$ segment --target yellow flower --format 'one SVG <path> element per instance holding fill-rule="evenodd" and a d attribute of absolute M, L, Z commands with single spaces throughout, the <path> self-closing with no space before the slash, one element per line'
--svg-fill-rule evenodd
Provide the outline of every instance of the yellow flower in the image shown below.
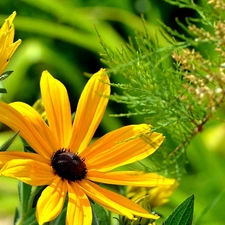
<path fill-rule="evenodd" d="M 170 197 L 178 186 L 178 184 L 176 181 L 174 184 L 161 186 L 153 187 L 154 188 L 138 187 L 130 186 L 127 188 L 127 192 L 126 196 L 132 200 L 132 201 L 137 202 L 142 199 L 144 198 L 148 199 L 148 202 L 152 209 L 158 206 L 160 206 L 166 204 L 169 200 L 168 198 Z"/>
<path fill-rule="evenodd" d="M 45 107 L 47 118 L 47 125 L 38 112 L 30 106 L 21 102 L 16 102 L 9 105 L 0 101 L 0 121 L 7 125 L 16 131 L 20 130 L 20 134 L 37 153 L 17 152 L 0 152 L 1 175 L 16 178 L 33 186 L 47 185 L 40 197 L 37 204 L 36 215 L 39 224 L 41 225 L 56 218 L 62 210 L 65 199 L 68 193 L 68 202 L 66 220 L 66 225 L 92 225 L 92 211 L 88 197 L 113 212 L 124 215 L 130 219 L 134 219 L 134 215 L 149 218 L 157 219 L 158 215 L 152 215 L 137 204 L 123 196 L 103 188 L 94 182 L 119 185 L 130 185 L 151 187 L 172 184 L 175 180 L 166 178 L 154 173 L 143 173 L 132 171 L 111 171 L 120 166 L 140 160 L 152 154 L 160 145 L 165 138 L 160 134 L 155 132 L 150 133 L 150 128 L 147 124 L 129 125 L 108 133 L 90 145 L 90 142 L 103 116 L 110 93 L 109 79 L 103 68 L 90 78 L 85 87 L 79 100 L 74 121 L 71 121 L 71 110 L 67 92 L 64 85 L 50 75 L 47 71 L 43 72 L 40 83 L 42 98 Z"/>
<path fill-rule="evenodd" d="M 9 62 L 9 61 L 19 45 L 21 44 L 21 40 L 20 39 L 13 43 L 14 39 L 14 35 L 15 31 L 13 23 L 13 19 L 15 18 L 16 14 L 16 12 L 13 12 L 5 21 L 0 30 L 0 77 L 2 73 L 3 73 Z"/>
<path fill-rule="evenodd" d="M 173 193 L 178 186 L 178 183 L 174 183 L 173 185 L 168 185 L 157 187 L 153 187 L 155 188 L 150 189 L 149 193 L 150 203 L 152 208 L 153 208 L 164 205 L 165 204 L 169 201 L 169 198 Z"/>
<path fill-rule="evenodd" d="M 152 188 L 146 187 L 140 187 L 128 186 L 126 192 L 126 196 L 138 204 L 148 211 L 153 211 L 155 207 L 160 206 L 166 204 L 169 200 L 169 198 L 177 187 L 178 186 L 178 182 L 176 182 L 170 185 L 157 186 Z M 130 221 L 124 218 L 124 225 L 128 224 L 133 225 L 147 225 L 145 224 L 152 225 L 156 225 L 154 221 L 150 219 L 143 218 L 139 217 L 141 218 L 138 218 L 134 221 Z"/>

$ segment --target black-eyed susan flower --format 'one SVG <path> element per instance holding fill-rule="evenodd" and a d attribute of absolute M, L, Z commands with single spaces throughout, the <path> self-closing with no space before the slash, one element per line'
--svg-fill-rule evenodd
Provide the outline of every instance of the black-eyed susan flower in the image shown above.
<path fill-rule="evenodd" d="M 73 124 L 71 118 L 71 110 L 67 92 L 64 85 L 50 75 L 47 71 L 43 72 L 40 83 L 41 93 L 47 117 L 47 125 L 36 110 L 27 104 L 20 102 L 9 104 L 0 102 L 0 121 L 17 131 L 19 130 L 21 135 L 37 153 L 17 152 L 0 152 L 1 175 L 15 178 L 33 186 L 47 186 L 42 193 L 37 203 L 36 214 L 37 220 L 40 225 L 57 217 L 62 210 L 66 196 L 68 195 L 68 201 L 66 219 L 66 225 L 92 225 L 92 211 L 88 197 L 110 210 L 134 220 L 134 215 L 150 218 L 157 219 L 158 215 L 152 215 L 137 204 L 121 195 L 108 190 L 95 183 L 96 182 L 109 184 L 141 186 L 151 187 L 172 184 L 174 180 L 165 178 L 155 173 L 143 173 L 131 171 L 113 171 L 117 167 L 140 160 L 152 154 L 164 140 L 162 134 L 151 132 L 149 125 L 145 124 L 126 126 L 108 133 L 90 145 L 90 142 L 103 116 L 107 104 L 110 91 L 109 79 L 103 68 L 89 79 L 80 97 Z"/>
<path fill-rule="evenodd" d="M 13 12 L 5 21 L 1 28 L 0 29 L 0 76 L 4 71 L 8 64 L 12 56 L 16 50 L 19 45 L 20 45 L 21 41 L 20 39 L 15 42 L 13 42 L 14 40 L 15 29 L 13 23 L 13 21 L 16 15 L 16 12 Z"/>

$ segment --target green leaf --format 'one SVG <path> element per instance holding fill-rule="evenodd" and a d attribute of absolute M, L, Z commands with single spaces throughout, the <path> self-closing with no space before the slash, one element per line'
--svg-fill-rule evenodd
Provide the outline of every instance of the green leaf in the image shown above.
<path fill-rule="evenodd" d="M 64 208 L 61 212 L 59 216 L 53 221 L 52 222 L 51 224 L 54 225 L 61 225 L 65 224 L 67 208 Z"/>
<path fill-rule="evenodd" d="M 7 93 L 7 90 L 4 88 L 0 88 L 0 93 Z"/>
<path fill-rule="evenodd" d="M 38 222 L 37 222 L 35 214 L 36 208 L 33 208 L 26 213 L 26 216 L 23 220 L 22 225 L 38 225 Z"/>
<path fill-rule="evenodd" d="M 33 225 L 35 224 L 31 221 L 28 223 L 23 222 L 27 219 L 27 215 L 32 221 L 33 216 L 31 214 L 30 216 L 29 206 L 29 202 L 31 195 L 32 186 L 29 185 L 20 181 L 19 180 L 18 189 L 19 196 L 20 208 L 16 211 L 15 215 L 14 224 Z M 35 214 L 34 215 L 35 217 Z"/>
<path fill-rule="evenodd" d="M 12 224 L 16 224 L 16 223 L 19 219 L 20 218 L 20 214 L 18 208 L 16 208 L 15 211 L 14 219 L 14 223 Z"/>
<path fill-rule="evenodd" d="M 16 137 L 19 133 L 19 131 L 17 132 L 7 141 L 0 147 L 0 151 L 6 151 L 12 143 Z"/>
<path fill-rule="evenodd" d="M 26 144 L 24 144 L 24 152 L 27 152 L 36 153 L 34 149 L 33 148 Z M 24 143 L 24 140 L 23 141 Z"/>
<path fill-rule="evenodd" d="M 104 208 L 103 207 L 96 203 L 91 203 L 93 215 L 93 218 L 92 225 L 103 225 L 110 224 L 110 221 L 108 216 Z"/>
<path fill-rule="evenodd" d="M 218 203 L 223 201 L 222 199 L 225 193 L 225 189 L 223 190 L 215 197 L 214 197 L 212 201 L 209 201 L 211 202 L 207 205 L 206 206 L 203 210 L 195 219 L 195 225 L 200 224 L 202 219 L 205 214 L 206 214 L 215 207 Z"/>
<path fill-rule="evenodd" d="M 5 79 L 11 75 L 13 71 L 7 71 L 3 73 L 0 77 L 0 81 L 1 81 Z"/>
<path fill-rule="evenodd" d="M 193 219 L 194 201 L 194 195 L 192 195 L 189 197 L 176 208 L 172 213 L 166 220 L 167 221 L 163 222 L 163 225 L 191 225 Z"/>
<path fill-rule="evenodd" d="M 22 182 L 19 182 L 19 195 L 20 205 L 19 214 L 15 216 L 15 224 L 18 225 L 38 225 L 36 218 L 35 212 L 36 210 L 36 205 L 37 201 L 41 194 L 41 193 L 45 187 L 46 186 L 38 186 L 34 188 L 32 188 L 32 186 Z"/>
<path fill-rule="evenodd" d="M 25 215 L 27 213 L 29 206 L 29 201 L 30 199 L 32 186 L 31 186 L 20 181 L 19 182 L 19 187 L 18 185 L 19 194 L 20 206 L 20 210 L 21 216 Z"/>
<path fill-rule="evenodd" d="M 42 191 L 47 187 L 45 186 L 39 186 L 35 187 L 34 191 L 32 191 L 32 196 L 30 202 L 32 206 L 33 207 L 31 208 L 36 207 L 38 199 L 39 199 L 42 193 Z"/>

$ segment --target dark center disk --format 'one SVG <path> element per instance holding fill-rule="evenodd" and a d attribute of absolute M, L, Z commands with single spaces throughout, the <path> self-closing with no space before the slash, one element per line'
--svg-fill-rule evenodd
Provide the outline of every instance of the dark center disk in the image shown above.
<path fill-rule="evenodd" d="M 54 153 L 53 157 L 52 158 L 52 166 L 56 174 L 61 177 L 67 180 L 72 181 L 80 180 L 84 179 L 87 172 L 87 169 L 83 159 L 81 159 L 78 155 L 71 152 L 67 152 L 65 149 L 61 149 Z"/>

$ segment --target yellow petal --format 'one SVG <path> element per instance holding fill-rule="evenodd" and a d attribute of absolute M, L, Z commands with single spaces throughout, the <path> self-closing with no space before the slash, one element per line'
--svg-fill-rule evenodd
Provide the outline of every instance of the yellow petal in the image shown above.
<path fill-rule="evenodd" d="M 58 142 L 61 146 L 66 148 L 68 146 L 71 134 L 72 127 L 72 123 L 71 114 L 70 104 L 67 91 L 64 85 L 59 81 L 51 76 L 48 72 L 49 71 L 44 71 L 42 74 L 40 84 L 41 89 L 41 93 L 48 121 L 48 123 L 56 138 L 58 138 Z"/>
<path fill-rule="evenodd" d="M 1 56 L 0 65 L 0 75 L 4 72 L 7 66 L 10 61 L 11 58 L 18 47 L 21 43 L 22 41 L 20 39 L 13 43 L 6 39 L 7 38 L 3 36 L 1 37 L 0 38 L 0 42 L 2 46 L 0 48 L 0 58 Z M 10 38 L 9 36 L 8 38 Z M 14 37 L 14 34 L 13 35 Z"/>
<path fill-rule="evenodd" d="M 15 131 L 20 131 L 20 136 L 24 138 L 31 147 L 39 154 L 49 159 L 52 157 L 52 150 L 49 145 L 43 137 L 43 134 L 40 133 L 38 129 L 43 125 L 38 123 L 40 122 L 37 120 L 30 123 L 29 116 L 27 118 L 11 106 L 3 102 L 0 102 L 0 122 L 1 122 L 8 126 Z"/>
<path fill-rule="evenodd" d="M 111 184 L 120 185 L 124 185 L 141 186 L 146 187 L 165 186 L 170 185 L 175 183 L 175 179 L 169 179 L 159 175 L 156 173 L 147 173 L 132 171 L 126 171 L 106 172 L 102 172 L 90 170 L 88 170 L 87 179 L 97 182 Z"/>
<path fill-rule="evenodd" d="M 22 152 L 15 152 L 11 151 L 13 152 L 0 152 L 0 169 L 3 166 L 9 161 L 13 159 L 31 159 L 48 164 L 50 163 L 50 160 L 47 159 L 39 155 L 34 153 Z"/>
<path fill-rule="evenodd" d="M 68 203 L 66 221 L 66 225 L 79 225 L 77 224 L 86 225 L 91 225 L 92 223 L 92 211 L 89 200 L 83 191 L 77 183 L 73 182 L 69 183 L 68 184 L 68 194 L 69 198 Z"/>
<path fill-rule="evenodd" d="M 14 26 L 12 22 L 16 15 L 16 12 L 13 12 L 5 21 L 0 30 L 0 44 L 1 42 L 0 49 L 0 75 L 2 74 L 9 62 L 13 54 L 16 50 L 19 45 L 21 44 L 21 40 L 17 40 L 17 41 L 13 43 L 14 35 L 15 31 Z"/>
<path fill-rule="evenodd" d="M 57 217 L 60 213 L 62 210 L 65 200 L 67 192 L 67 182 L 58 177 L 53 181 L 51 185 L 45 188 L 40 197 L 37 203 L 36 214 L 36 215 L 39 225 L 43 225 L 46 222 L 51 221 Z"/>
<path fill-rule="evenodd" d="M 165 138 L 161 134 L 154 132 L 150 133 L 150 127 L 146 124 L 141 124 L 139 125 L 129 125 L 108 133 L 102 137 L 86 148 L 84 152 L 80 156 L 84 157 L 88 169 L 94 169 L 102 171 L 108 171 L 123 165 L 131 163 L 142 159 L 154 153 L 161 144 Z"/>
<path fill-rule="evenodd" d="M 38 186 L 51 184 L 54 179 L 55 179 L 56 175 L 55 175 L 51 166 L 45 163 L 41 163 L 41 162 L 30 159 L 13 159 L 6 163 L 2 168 L 0 172 L 0 175 L 15 178 L 25 183 L 29 184 L 33 186 Z"/>
<path fill-rule="evenodd" d="M 149 196 L 150 199 L 149 200 L 152 208 L 163 205 L 169 201 L 169 198 L 173 193 L 178 186 L 178 182 L 177 182 L 172 185 L 161 186 L 149 189 L 147 192 Z"/>
<path fill-rule="evenodd" d="M 16 15 L 16 14 L 15 10 L 5 21 L 0 30 L 0 35 L 4 34 L 2 33 L 7 31 L 11 28 L 12 24 L 12 23 Z"/>
<path fill-rule="evenodd" d="M 108 102 L 108 98 L 105 96 L 109 96 L 110 92 L 109 79 L 104 69 L 102 69 L 96 73 L 90 78 L 85 87 L 80 97 L 77 108 L 75 117 L 70 145 L 72 151 L 81 153 L 87 146 L 90 142 L 103 116 L 106 106 Z"/>
<path fill-rule="evenodd" d="M 11 103 L 10 105 L 23 115 L 28 124 L 32 125 L 39 133 L 43 140 L 47 144 L 44 146 L 48 146 L 48 149 L 50 157 L 53 153 L 54 152 L 62 147 L 58 142 L 58 141 L 53 132 L 49 128 L 45 122 L 42 118 L 40 114 L 32 107 L 22 102 L 13 102 L 15 103 Z"/>
<path fill-rule="evenodd" d="M 137 215 L 137 216 L 155 219 L 156 219 L 160 218 L 156 215 L 153 215 L 148 212 L 139 205 L 121 195 L 118 194 L 103 188 L 87 180 L 82 180 L 84 181 L 78 182 L 81 187 L 86 194 L 92 199 L 111 211 L 118 213 L 127 217 L 130 219 L 134 219 L 133 215 Z"/>

